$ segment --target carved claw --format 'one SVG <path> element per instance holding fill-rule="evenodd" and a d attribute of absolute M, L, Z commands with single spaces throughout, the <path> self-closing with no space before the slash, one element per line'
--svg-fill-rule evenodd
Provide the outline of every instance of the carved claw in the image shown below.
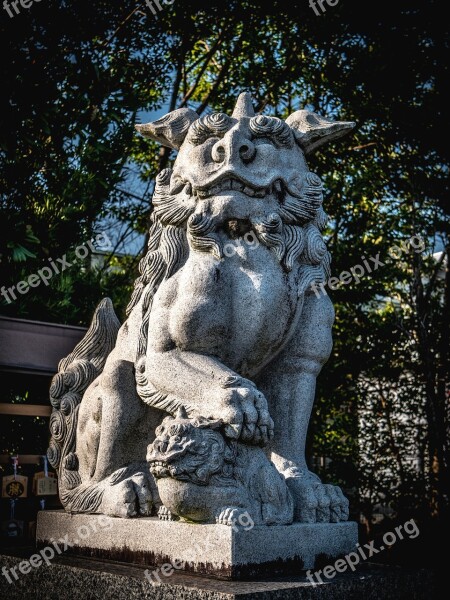
<path fill-rule="evenodd" d="M 295 506 L 295 515 L 294 520 L 298 522 L 310 523 L 323 522 L 339 522 L 348 520 L 348 508 L 349 504 L 340 487 L 300 478 L 287 478 L 286 482 L 294 498 Z"/>
<path fill-rule="evenodd" d="M 179 517 L 175 515 L 167 508 L 163 505 L 162 504 L 158 510 L 158 517 L 160 520 L 171 521 L 175 521 L 179 520 Z"/>
<path fill-rule="evenodd" d="M 235 527 L 240 516 L 244 515 L 248 516 L 248 512 L 241 508 L 237 507 L 224 507 L 217 512 L 216 517 L 216 523 L 226 525 Z"/>
<path fill-rule="evenodd" d="M 224 430 L 227 437 L 256 445 L 265 446 L 273 436 L 274 424 L 270 416 L 266 398 L 249 380 L 237 379 L 232 386 L 223 387 L 220 396 L 218 414 L 213 416 L 220 417 L 226 424 Z"/>

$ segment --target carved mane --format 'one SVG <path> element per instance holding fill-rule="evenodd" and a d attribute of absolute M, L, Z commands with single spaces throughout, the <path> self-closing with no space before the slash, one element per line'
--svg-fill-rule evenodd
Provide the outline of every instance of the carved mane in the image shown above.
<path fill-rule="evenodd" d="M 214 224 L 206 217 L 195 214 L 195 200 L 171 182 L 172 169 L 165 169 L 157 176 L 153 202 L 153 210 L 147 252 L 138 265 L 140 274 L 135 283 L 133 293 L 127 309 L 128 314 L 143 299 L 141 305 L 142 315 L 136 359 L 136 376 L 137 390 L 144 402 L 173 414 L 183 402 L 153 388 L 145 372 L 145 363 L 153 298 L 162 282 L 174 275 L 184 264 L 189 254 L 189 243 L 196 251 L 213 253 L 218 259 L 222 258 L 222 248 L 219 240 L 211 230 Z M 286 271 L 291 271 L 296 262 L 300 262 L 299 295 L 306 292 L 311 283 L 324 281 L 329 275 L 330 257 L 320 231 L 326 227 L 327 217 L 322 208 L 322 185 L 319 177 L 308 172 L 301 192 L 294 195 L 288 191 L 277 214 L 273 213 L 267 219 L 251 220 L 257 239 L 273 251 Z"/>

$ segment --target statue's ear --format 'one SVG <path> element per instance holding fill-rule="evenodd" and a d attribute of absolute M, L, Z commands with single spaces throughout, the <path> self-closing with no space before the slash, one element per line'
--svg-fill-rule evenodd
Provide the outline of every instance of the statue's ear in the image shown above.
<path fill-rule="evenodd" d="M 325 143 L 338 139 L 355 127 L 355 122 L 335 122 L 310 111 L 304 110 L 299 110 L 290 115 L 285 121 L 292 129 L 296 140 L 303 149 L 306 155 Z"/>
<path fill-rule="evenodd" d="M 200 117 L 195 111 L 188 108 L 181 108 L 169 113 L 156 121 L 140 125 L 135 125 L 136 130 L 144 136 L 152 139 L 160 143 L 164 146 L 179 150 L 184 140 L 190 125 Z"/>

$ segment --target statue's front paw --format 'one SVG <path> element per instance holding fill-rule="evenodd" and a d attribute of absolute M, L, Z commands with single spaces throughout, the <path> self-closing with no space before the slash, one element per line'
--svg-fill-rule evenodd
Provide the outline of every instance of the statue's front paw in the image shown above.
<path fill-rule="evenodd" d="M 122 469 L 109 477 L 106 483 L 100 510 L 104 514 L 111 516 L 128 518 L 139 516 L 150 516 L 153 505 L 153 495 L 151 489 L 151 483 L 148 477 L 145 473 L 140 472 L 128 477 L 122 478 Z"/>
<path fill-rule="evenodd" d="M 230 377 L 223 383 L 223 387 L 216 394 L 217 410 L 213 417 L 221 419 L 226 424 L 224 431 L 229 438 L 242 440 L 244 442 L 262 446 L 266 445 L 273 436 L 274 424 L 269 414 L 267 401 L 264 395 L 248 380 L 236 377 Z"/>
<path fill-rule="evenodd" d="M 349 512 L 349 502 L 339 487 L 314 481 L 308 481 L 298 478 L 287 478 L 286 482 L 294 498 L 295 508 L 294 520 L 298 522 L 312 523 L 321 522 L 339 522 L 348 520 Z"/>
<path fill-rule="evenodd" d="M 216 515 L 216 523 L 235 527 L 241 523 L 241 517 L 246 516 L 248 519 L 248 511 L 243 510 L 242 508 L 234 507 L 226 507 L 219 510 Z"/>

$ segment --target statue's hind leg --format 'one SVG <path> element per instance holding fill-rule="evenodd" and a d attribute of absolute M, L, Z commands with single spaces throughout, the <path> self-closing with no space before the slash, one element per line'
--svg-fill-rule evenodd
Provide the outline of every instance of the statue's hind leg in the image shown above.
<path fill-rule="evenodd" d="M 80 465 L 79 471 L 84 481 L 99 482 L 121 467 L 133 461 L 145 461 L 146 448 L 154 436 L 154 431 L 163 415 L 147 406 L 139 397 L 136 391 L 133 363 L 115 357 L 113 352 L 107 360 L 104 371 L 100 377 L 86 392 L 80 407 L 77 436 L 77 453 Z M 97 441 L 96 445 L 97 449 L 94 463 L 89 444 L 93 438 Z"/>
<path fill-rule="evenodd" d="M 135 337 L 140 321 L 138 309 L 121 328 L 109 299 L 104 299 L 96 309 L 91 325 L 84 337 L 67 357 L 61 361 L 50 388 L 50 397 L 53 408 L 50 423 L 52 436 L 47 456 L 53 468 L 58 471 L 60 499 L 66 510 L 71 512 L 98 513 L 121 516 L 149 515 L 153 505 L 160 504 L 156 486 L 148 469 L 145 456 L 147 445 L 153 441 L 155 428 L 164 415 L 142 402 L 137 393 L 131 340 Z"/>
<path fill-rule="evenodd" d="M 114 351 L 107 360 L 103 373 L 86 392 L 80 407 L 77 436 L 77 455 L 79 463 L 79 471 L 87 497 L 93 497 L 101 493 L 101 503 L 95 511 L 117 516 L 149 515 L 152 505 L 159 503 L 156 485 L 148 469 L 145 457 L 147 445 L 153 441 L 155 429 L 163 414 L 144 404 L 136 393 L 134 377 L 134 367 L 131 362 L 115 358 Z M 89 502 L 84 505 L 89 511 Z"/>
<path fill-rule="evenodd" d="M 320 298 L 313 294 L 307 294 L 297 329 L 291 340 L 281 353 L 263 372 L 258 378 L 257 384 L 268 400 L 269 410 L 275 424 L 275 435 L 268 448 L 271 459 L 277 468 L 285 477 L 295 500 L 295 520 L 309 522 L 346 520 L 348 515 L 348 503 L 338 487 L 321 484 L 319 478 L 308 470 L 305 458 L 305 448 L 308 425 L 314 401 L 317 376 L 330 355 L 332 347 L 331 330 L 334 318 L 334 308 L 328 296 L 322 294 Z"/>

